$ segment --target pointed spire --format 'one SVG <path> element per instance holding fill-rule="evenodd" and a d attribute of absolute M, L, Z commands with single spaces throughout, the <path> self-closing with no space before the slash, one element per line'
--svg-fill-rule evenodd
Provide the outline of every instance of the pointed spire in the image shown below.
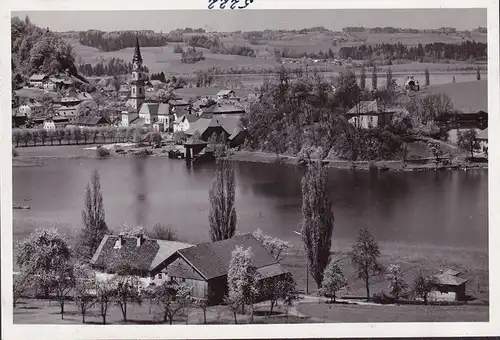
<path fill-rule="evenodd" d="M 136 43 L 135 50 L 133 58 L 133 62 L 135 62 L 137 61 L 142 64 L 142 58 L 140 50 L 138 37 L 136 34 Z"/>

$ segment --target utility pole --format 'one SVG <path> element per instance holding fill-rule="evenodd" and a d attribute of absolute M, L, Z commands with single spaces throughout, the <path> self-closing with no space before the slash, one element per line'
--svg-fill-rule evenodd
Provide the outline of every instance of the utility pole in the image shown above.
<path fill-rule="evenodd" d="M 310 294 L 309 293 L 308 286 L 309 286 L 308 281 L 309 283 L 309 276 L 308 265 L 308 261 L 307 252 L 305 252 L 306 271 L 306 295 Z M 296 234 L 302 237 L 302 235 L 301 233 L 297 231 L 292 231 Z"/>

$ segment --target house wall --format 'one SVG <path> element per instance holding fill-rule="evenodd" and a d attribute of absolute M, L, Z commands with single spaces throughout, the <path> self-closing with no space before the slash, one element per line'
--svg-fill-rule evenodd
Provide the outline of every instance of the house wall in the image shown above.
<path fill-rule="evenodd" d="M 208 281 L 208 295 L 207 297 L 209 305 L 217 305 L 223 303 L 224 297 L 227 293 L 228 289 L 227 284 L 227 276 L 222 276 L 217 278 L 214 278 Z"/>
<path fill-rule="evenodd" d="M 182 257 L 178 257 L 166 267 L 166 272 L 169 278 L 179 283 L 185 283 L 193 288 L 192 289 L 191 293 L 193 297 L 206 299 L 209 291 L 208 285 L 204 278 L 185 261 Z"/>
<path fill-rule="evenodd" d="M 174 132 L 178 132 L 180 131 L 184 132 L 188 130 L 190 125 L 188 120 L 186 119 L 181 122 L 177 124 L 174 124 Z"/>
<path fill-rule="evenodd" d="M 55 125 L 53 121 L 47 121 L 45 122 L 44 123 L 44 127 L 42 127 L 46 130 L 53 130 L 55 129 Z"/>

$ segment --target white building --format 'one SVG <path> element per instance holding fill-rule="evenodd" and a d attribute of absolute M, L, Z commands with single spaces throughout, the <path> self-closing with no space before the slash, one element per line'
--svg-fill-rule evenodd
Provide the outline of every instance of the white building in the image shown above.
<path fill-rule="evenodd" d="M 45 74 L 35 74 L 31 76 L 29 80 L 29 84 L 34 87 L 41 88 L 42 88 L 44 83 L 48 80 L 49 76 Z"/>
<path fill-rule="evenodd" d="M 196 122 L 199 118 L 197 115 L 193 114 L 186 114 L 176 119 L 173 124 L 173 129 L 174 133 L 177 132 L 185 132 L 190 128 L 192 123 Z"/>

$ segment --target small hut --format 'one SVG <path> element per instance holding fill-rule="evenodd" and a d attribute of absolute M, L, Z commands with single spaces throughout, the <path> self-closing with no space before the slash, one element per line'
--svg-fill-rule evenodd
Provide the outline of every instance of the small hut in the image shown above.
<path fill-rule="evenodd" d="M 202 151 L 207 146 L 207 142 L 206 142 L 195 136 L 191 136 L 184 144 L 185 152 L 185 157 L 188 161 L 192 159 Z"/>

